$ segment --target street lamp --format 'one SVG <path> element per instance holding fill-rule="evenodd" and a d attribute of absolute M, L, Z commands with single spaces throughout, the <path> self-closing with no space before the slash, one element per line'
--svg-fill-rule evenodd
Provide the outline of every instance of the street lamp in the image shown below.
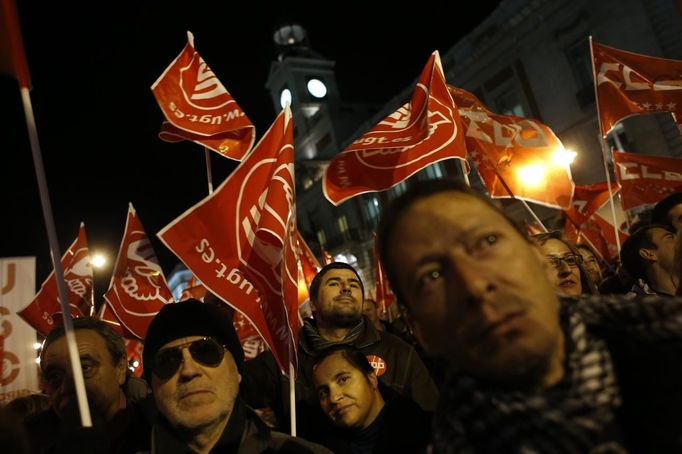
<path fill-rule="evenodd" d="M 561 166 L 563 167 L 571 165 L 577 156 L 576 152 L 570 149 L 566 149 L 562 147 L 553 153 L 552 157 L 554 162 L 557 166 Z"/>
<path fill-rule="evenodd" d="M 107 259 L 105 255 L 101 253 L 96 253 L 92 256 L 91 260 L 92 266 L 96 268 L 102 268 L 106 265 L 107 261 Z"/>

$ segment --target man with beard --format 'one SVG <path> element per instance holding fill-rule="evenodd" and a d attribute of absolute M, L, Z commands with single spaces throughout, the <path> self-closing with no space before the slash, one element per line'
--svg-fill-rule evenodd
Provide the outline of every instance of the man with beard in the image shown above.
<path fill-rule="evenodd" d="M 438 397 L 436 387 L 422 361 L 412 347 L 394 335 L 378 331 L 362 314 L 364 289 L 362 281 L 354 268 L 346 263 L 334 262 L 321 269 L 311 283 L 310 295 L 314 318 L 306 320 L 299 334 L 299 368 L 296 383 L 297 415 L 297 426 L 302 437 L 314 430 L 322 415 L 319 409 L 317 393 L 312 380 L 312 364 L 314 356 L 325 348 L 338 343 L 353 345 L 365 354 L 377 372 L 378 379 L 400 394 L 409 397 L 427 411 L 434 410 Z M 242 388 L 246 401 L 255 408 L 269 407 L 276 413 L 279 429 L 287 429 L 289 418 L 289 383 L 287 378 L 281 374 L 271 353 L 266 352 L 247 363 Z"/>
<path fill-rule="evenodd" d="M 679 359 L 682 352 L 682 299 L 648 296 L 640 299 L 618 296 L 559 297 L 546 274 L 547 263 L 541 253 L 503 213 L 460 181 L 443 180 L 418 183 L 394 201 L 381 218 L 378 237 L 380 256 L 393 289 L 420 344 L 429 354 L 446 359 L 449 373 L 441 389 L 441 400 L 434 424 L 434 453 L 513 453 L 682 452 L 682 370 Z"/>

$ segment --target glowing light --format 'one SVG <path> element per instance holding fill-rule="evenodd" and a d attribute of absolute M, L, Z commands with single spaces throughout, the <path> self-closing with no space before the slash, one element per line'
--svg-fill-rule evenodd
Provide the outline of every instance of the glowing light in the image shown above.
<path fill-rule="evenodd" d="M 518 169 L 518 175 L 521 181 L 526 185 L 531 186 L 535 186 L 539 185 L 544 182 L 545 178 L 545 169 L 543 165 L 539 164 L 532 164 Z"/>
<path fill-rule="evenodd" d="M 35 350 L 39 350 L 42 346 L 43 345 L 39 342 L 34 342 L 36 343 L 32 343 L 34 344 L 32 345 Z"/>
<path fill-rule="evenodd" d="M 35 363 L 39 365 L 40 365 L 40 357 L 38 357 L 35 359 Z"/>
<path fill-rule="evenodd" d="M 317 98 L 323 98 L 327 93 L 327 89 L 324 83 L 318 79 L 310 79 L 307 84 L 307 88 L 311 95 Z"/>
<path fill-rule="evenodd" d="M 106 258 L 103 254 L 97 253 L 92 256 L 91 262 L 92 264 L 95 268 L 101 268 L 107 263 L 107 259 Z"/>
<path fill-rule="evenodd" d="M 561 148 L 555 152 L 552 156 L 554 163 L 559 166 L 568 166 L 573 163 L 578 153 L 572 150 Z"/>
<path fill-rule="evenodd" d="M 291 105 L 292 101 L 292 95 L 291 91 L 287 88 L 286 88 L 281 92 L 280 97 L 280 104 L 283 110 L 287 105 Z"/>
<path fill-rule="evenodd" d="M 135 360 L 132 362 L 132 366 L 135 368 L 137 368 L 139 365 L 139 361 Z"/>

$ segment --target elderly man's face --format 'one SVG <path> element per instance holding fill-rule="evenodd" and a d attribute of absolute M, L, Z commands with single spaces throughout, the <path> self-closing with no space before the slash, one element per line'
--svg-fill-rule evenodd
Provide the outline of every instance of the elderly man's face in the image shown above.
<path fill-rule="evenodd" d="M 215 367 L 204 366 L 193 358 L 188 348 L 182 348 L 183 360 L 175 374 L 166 380 L 162 380 L 152 373 L 152 389 L 158 410 L 165 417 L 172 427 L 184 430 L 191 431 L 225 422 L 231 413 L 239 388 L 241 378 L 234 360 L 230 352 L 226 350 L 223 358 L 219 365 Z M 191 336 L 177 339 L 164 345 L 159 351 L 168 348 L 187 345 L 192 342 L 201 339 L 201 336 Z"/>
<path fill-rule="evenodd" d="M 127 366 L 126 357 L 115 363 L 114 362 L 103 337 L 95 331 L 90 329 L 77 329 L 75 333 L 84 379 L 88 402 L 92 410 L 108 420 L 118 411 L 125 407 L 125 397 L 121 388 L 125 381 Z M 77 415 L 77 402 L 69 358 L 66 337 L 62 336 L 53 341 L 47 348 L 43 356 L 42 368 L 44 386 L 53 409 L 61 418 Z"/>
<path fill-rule="evenodd" d="M 341 269 L 329 269 L 322 277 L 320 286 L 317 295 L 313 304 L 316 311 L 316 317 L 326 323 L 341 326 L 351 326 L 358 322 L 362 314 L 363 300 L 363 293 L 361 284 L 356 273 L 349 269 L 339 268 Z"/>
<path fill-rule="evenodd" d="M 558 313 L 558 300 L 545 272 L 545 265 L 540 252 L 526 241 L 500 213 L 473 196 L 451 191 L 432 195 L 416 201 L 400 216 L 388 241 L 388 258 L 409 311 L 408 318 L 419 341 L 428 353 L 448 358 L 454 366 L 475 377 L 508 385 L 543 379 L 550 364 L 555 364 L 560 356 L 562 341 Z"/>

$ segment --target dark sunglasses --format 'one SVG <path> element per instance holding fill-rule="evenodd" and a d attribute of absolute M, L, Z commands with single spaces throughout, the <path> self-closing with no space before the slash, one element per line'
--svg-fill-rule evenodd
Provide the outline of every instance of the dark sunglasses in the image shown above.
<path fill-rule="evenodd" d="M 165 380 L 171 378 L 178 370 L 183 361 L 183 355 L 182 350 L 186 348 L 188 349 L 194 361 L 204 366 L 213 367 L 217 367 L 222 362 L 225 352 L 225 348 L 214 339 L 205 337 L 197 340 L 176 346 L 162 349 L 158 351 L 153 361 L 152 370 L 153 374 L 160 379 Z"/>

